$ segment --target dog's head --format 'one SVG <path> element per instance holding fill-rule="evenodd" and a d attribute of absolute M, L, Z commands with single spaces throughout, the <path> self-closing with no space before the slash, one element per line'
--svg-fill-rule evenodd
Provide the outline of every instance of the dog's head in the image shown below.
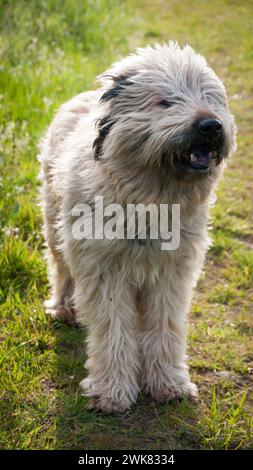
<path fill-rule="evenodd" d="M 153 166 L 163 168 L 176 175 L 210 175 L 218 165 L 231 154 L 235 147 L 235 135 L 236 131 L 233 117 L 229 111 L 225 88 L 214 72 L 206 63 L 205 59 L 194 52 L 190 45 L 181 49 L 176 43 L 171 42 L 167 45 L 151 47 L 138 50 L 137 54 L 128 57 L 113 65 L 111 69 L 100 77 L 103 84 L 103 90 L 100 100 L 102 116 L 98 122 L 98 134 L 94 144 L 95 159 L 118 158 L 124 165 Z"/>

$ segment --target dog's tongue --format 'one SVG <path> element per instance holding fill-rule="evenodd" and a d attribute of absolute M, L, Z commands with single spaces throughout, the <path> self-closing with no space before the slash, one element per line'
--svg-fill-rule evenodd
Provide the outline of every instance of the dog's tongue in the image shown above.
<path fill-rule="evenodd" d="M 209 166 L 211 160 L 212 154 L 209 150 L 205 149 L 197 149 L 192 152 L 190 157 L 191 159 L 191 166 L 192 168 L 201 169 L 207 169 Z"/>

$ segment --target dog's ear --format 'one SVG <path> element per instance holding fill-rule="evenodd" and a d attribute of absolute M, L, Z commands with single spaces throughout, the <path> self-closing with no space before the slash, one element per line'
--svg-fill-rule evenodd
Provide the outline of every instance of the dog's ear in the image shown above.
<path fill-rule="evenodd" d="M 99 101 L 101 103 L 109 102 L 113 99 L 117 97 L 124 88 L 128 86 L 133 84 L 129 76 L 124 76 L 120 75 L 118 76 L 109 74 L 105 75 L 104 73 L 103 79 L 110 79 L 111 85 L 102 95 Z M 94 157 L 95 160 L 99 160 L 102 153 L 102 146 L 105 139 L 114 123 L 109 114 L 98 120 L 97 123 L 98 135 L 94 141 L 93 146 L 95 150 Z"/>
<path fill-rule="evenodd" d="M 93 148 L 95 149 L 94 158 L 95 160 L 99 160 L 102 152 L 102 147 L 104 140 L 109 133 L 110 130 L 114 123 L 111 119 L 109 115 L 98 120 L 96 124 L 98 129 L 98 135 L 94 141 L 93 144 Z"/>
<path fill-rule="evenodd" d="M 107 102 L 118 96 L 120 93 L 124 88 L 133 84 L 133 82 L 130 77 L 122 76 L 114 77 L 116 76 L 107 76 L 107 77 L 112 79 L 113 81 L 112 85 L 109 89 L 104 92 L 100 99 L 100 102 Z"/>

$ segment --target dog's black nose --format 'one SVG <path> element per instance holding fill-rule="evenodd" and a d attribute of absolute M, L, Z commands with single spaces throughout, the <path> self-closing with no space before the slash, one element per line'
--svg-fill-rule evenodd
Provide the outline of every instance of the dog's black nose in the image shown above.
<path fill-rule="evenodd" d="M 222 126 L 221 122 L 217 119 L 204 118 L 199 122 L 198 127 L 201 134 L 207 136 L 216 136 L 221 132 Z"/>

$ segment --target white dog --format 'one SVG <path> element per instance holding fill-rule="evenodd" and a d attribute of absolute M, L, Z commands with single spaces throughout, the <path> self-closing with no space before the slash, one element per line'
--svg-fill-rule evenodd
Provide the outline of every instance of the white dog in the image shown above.
<path fill-rule="evenodd" d="M 52 296 L 45 309 L 56 318 L 87 326 L 88 376 L 81 384 L 85 395 L 92 398 L 91 405 L 105 411 L 125 411 L 136 401 L 139 392 L 149 393 L 155 400 L 162 402 L 186 395 L 196 397 L 197 387 L 191 383 L 186 362 L 186 340 L 187 316 L 194 287 L 199 276 L 209 241 L 207 230 L 208 209 L 214 187 L 221 174 L 227 158 L 235 148 L 235 124 L 229 110 L 224 86 L 203 58 L 188 46 L 181 48 L 172 42 L 167 45 L 144 48 L 113 65 L 109 71 L 98 78 L 103 85 L 99 90 L 80 94 L 60 108 L 42 144 L 41 154 L 43 189 L 42 202 Z M 179 248 L 173 251 L 162 251 L 160 241 L 149 238 L 144 242 L 137 237 L 133 239 L 87 239 L 73 236 L 74 208 L 87 203 L 94 211 L 94 200 L 97 195 L 103 196 L 104 206 L 115 202 L 125 209 L 128 204 L 169 204 L 168 219 L 171 223 L 171 204 L 180 204 L 181 223 Z"/>

